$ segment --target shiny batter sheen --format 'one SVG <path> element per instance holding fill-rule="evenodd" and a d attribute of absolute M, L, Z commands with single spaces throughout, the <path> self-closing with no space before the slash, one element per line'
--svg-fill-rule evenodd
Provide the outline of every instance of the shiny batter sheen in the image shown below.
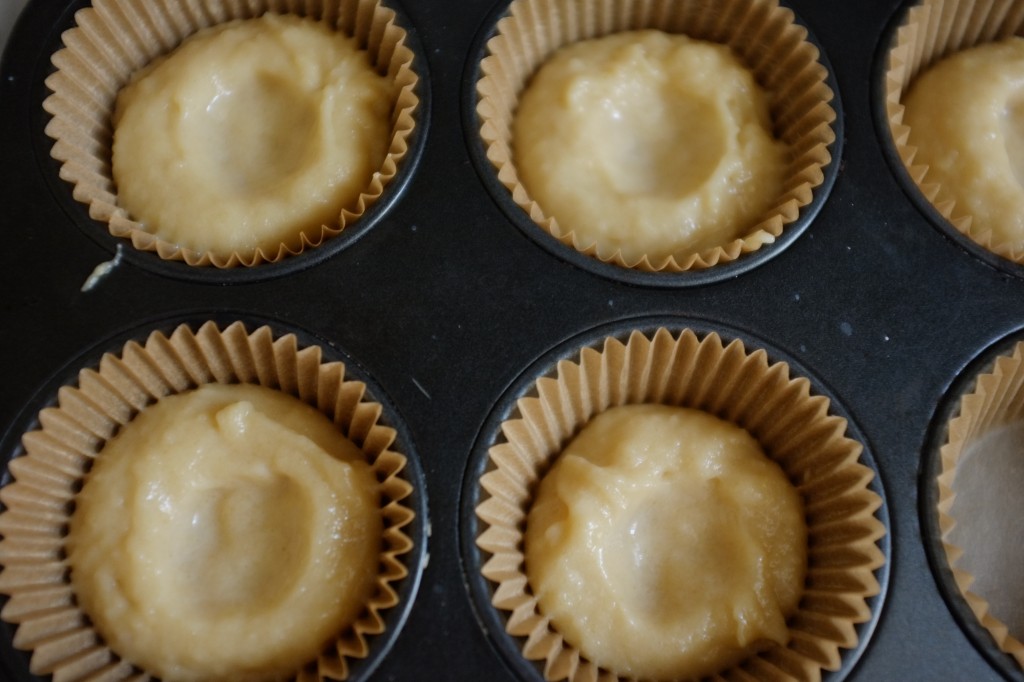
<path fill-rule="evenodd" d="M 315 239 L 324 225 L 337 227 L 343 207 L 351 208 L 387 155 L 391 125 L 390 114 L 395 96 L 393 84 L 375 72 L 366 53 L 359 50 L 352 39 L 311 20 L 269 14 L 254 20 L 241 20 L 211 27 L 189 38 L 171 54 L 143 70 L 120 92 L 114 115 L 113 171 L 119 202 L 144 228 L 169 242 L 195 250 L 227 256 L 235 252 L 249 256 L 258 248 L 275 255 L 282 243 L 297 249 L 302 232 Z"/>
<path fill-rule="evenodd" d="M 528 517 L 524 548 L 529 583 L 544 615 L 550 616 L 556 630 L 589 659 L 619 675 L 647 679 L 690 679 L 712 674 L 735 664 L 769 642 L 788 642 L 786 618 L 794 612 L 803 592 L 807 539 L 801 498 L 777 464 L 766 457 L 755 440 L 745 430 L 700 411 L 657 405 L 615 407 L 595 417 L 569 444 L 543 479 Z"/>
<path fill-rule="evenodd" d="M 342 436 L 324 415 L 293 397 L 259 386 L 209 384 L 189 393 L 170 396 L 145 409 L 102 449 L 77 499 L 67 542 L 72 584 L 81 607 L 113 650 L 129 661 L 165 680 L 261 680 L 282 677 L 317 657 L 324 645 L 358 617 L 375 584 L 382 531 L 377 482 L 360 449 Z"/>
<path fill-rule="evenodd" d="M 524 91 L 514 123 L 513 146 L 516 165 L 525 188 L 547 214 L 555 217 L 563 231 L 573 231 L 583 245 L 597 243 L 599 254 L 609 256 L 618 250 L 629 263 L 646 254 L 656 260 L 671 255 L 679 259 L 708 248 L 723 245 L 748 232 L 780 195 L 786 166 L 787 147 L 773 138 L 766 99 L 751 74 L 726 46 L 653 31 L 627 32 L 572 44 L 558 51 L 539 70 Z"/>
<path fill-rule="evenodd" d="M 991 229 L 996 244 L 1006 244 L 1019 251 L 1024 249 L 1024 39 L 1015 37 L 1001 43 L 984 44 L 955 54 L 932 66 L 914 82 L 905 101 L 905 122 L 910 128 L 908 144 L 918 149 L 913 163 L 928 165 L 925 183 L 938 182 L 957 204 L 957 212 L 972 215 L 972 233 Z"/>

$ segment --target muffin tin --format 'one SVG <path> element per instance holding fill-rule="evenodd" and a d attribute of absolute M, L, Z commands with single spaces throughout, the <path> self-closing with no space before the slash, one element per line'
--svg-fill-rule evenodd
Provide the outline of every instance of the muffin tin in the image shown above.
<path fill-rule="evenodd" d="M 277 264 L 242 270 L 200 272 L 123 247 L 123 259 L 86 292 L 81 287 L 98 265 L 113 258 L 119 244 L 76 203 L 50 155 L 43 108 L 50 57 L 83 1 L 31 0 L 11 35 L 0 73 L 0 199 L 6 236 L 0 257 L 2 371 L 7 383 L 0 397 L 0 457 L 15 457 L 40 408 L 55 402 L 57 388 L 108 351 L 179 321 L 242 321 L 250 330 L 267 322 L 279 334 L 296 331 L 346 360 L 348 368 L 371 383 L 422 469 L 422 533 L 415 539 L 424 559 L 403 587 L 409 611 L 373 643 L 376 666 L 353 667 L 353 679 L 540 679 L 537 667 L 510 659 L 494 631 L 494 616 L 470 596 L 482 588 L 474 571 L 470 494 L 479 450 L 515 392 L 562 357 L 601 336 L 622 336 L 653 324 L 718 332 L 793 363 L 794 373 L 810 377 L 813 391 L 831 397 L 874 463 L 888 531 L 880 546 L 887 555 L 872 618 L 829 679 L 1024 679 L 1024 673 L 979 630 L 955 598 L 935 547 L 931 481 L 951 398 L 994 348 L 1024 336 L 1024 280 L 1015 269 L 998 267 L 933 225 L 933 217 L 910 198 L 916 191 L 895 165 L 878 82 L 892 33 L 905 8 L 891 0 L 832 3 L 787 1 L 826 53 L 842 118 L 842 137 L 833 147 L 834 183 L 802 231 L 769 259 L 680 286 L 650 277 L 622 277 L 575 257 L 513 219 L 480 155 L 474 107 L 479 55 L 507 3 L 477 0 L 458 3 L 392 1 L 416 49 L 421 101 L 414 154 L 357 238 Z M 13 626 L 0 625 L 0 678 L 29 681 L 28 655 L 12 648 Z"/>

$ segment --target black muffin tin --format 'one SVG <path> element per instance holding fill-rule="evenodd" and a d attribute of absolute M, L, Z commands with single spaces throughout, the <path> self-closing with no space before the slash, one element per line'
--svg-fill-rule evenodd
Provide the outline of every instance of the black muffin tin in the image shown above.
<path fill-rule="evenodd" d="M 354 678 L 390 680 L 539 680 L 536 666 L 516 662 L 488 610 L 471 596 L 482 589 L 474 572 L 471 503 L 481 453 L 508 402 L 553 361 L 598 338 L 657 325 L 717 332 L 792 363 L 851 423 L 850 433 L 866 445 L 865 462 L 877 469 L 888 564 L 877 573 L 884 591 L 872 601 L 876 618 L 860 627 L 860 641 L 827 680 L 1024 680 L 1021 670 L 976 627 L 951 590 L 931 533 L 933 458 L 953 395 L 992 349 L 1024 335 L 1024 282 L 1019 269 L 979 254 L 937 226 L 896 164 L 881 110 L 881 64 L 904 8 L 891 0 L 786 0 L 826 54 L 840 115 L 829 180 L 833 185 L 804 229 L 770 253 L 724 272 L 664 279 L 596 267 L 528 228 L 498 192 L 477 140 L 474 85 L 482 46 L 508 3 L 489 0 L 391 2 L 412 39 L 423 101 L 412 155 L 370 220 L 327 248 L 284 263 L 247 270 L 197 272 L 124 247 L 124 260 L 90 292 L 79 290 L 96 265 L 113 257 L 118 243 L 73 200 L 50 155 L 42 104 L 51 56 L 82 1 L 31 0 L 11 35 L 0 75 L 0 284 L 1 458 L 20 455 L 20 438 L 64 383 L 106 351 L 182 320 L 269 323 L 279 335 L 297 330 L 304 341 L 322 345 L 370 381 L 416 461 L 409 474 L 426 509 L 410 578 L 403 587 L 410 611 L 393 617 L 389 634 L 374 641 L 376 665 L 354 666 Z M 28 681 L 28 654 L 12 649 L 13 626 L 0 624 L 0 677 Z"/>

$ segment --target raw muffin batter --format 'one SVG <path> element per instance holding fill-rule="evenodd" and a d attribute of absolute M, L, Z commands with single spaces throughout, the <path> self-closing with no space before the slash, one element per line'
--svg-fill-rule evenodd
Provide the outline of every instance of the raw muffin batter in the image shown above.
<path fill-rule="evenodd" d="M 275 255 L 282 243 L 295 250 L 302 246 L 301 235 L 318 240 L 322 225 L 337 226 L 343 207 L 351 207 L 386 158 L 391 127 L 390 114 L 395 96 L 392 84 L 374 71 L 365 52 L 358 50 L 353 40 L 311 20 L 268 14 L 259 19 L 236 21 L 212 27 L 193 35 L 168 56 L 140 71 L 119 95 L 114 115 L 113 174 L 120 204 L 149 231 L 173 244 L 226 257 L 236 252 L 250 257 L 258 248 Z"/>
<path fill-rule="evenodd" d="M 767 643 L 789 641 L 786 618 L 794 612 L 803 591 L 807 540 L 801 498 L 777 464 L 766 457 L 755 440 L 743 429 L 696 410 L 656 405 L 616 407 L 598 415 L 571 441 L 542 480 L 528 518 L 525 539 L 526 574 L 543 614 L 551 617 L 555 629 L 590 660 L 622 676 L 649 679 L 690 679 L 714 673 L 737 663 Z"/>
<path fill-rule="evenodd" d="M 1024 80 L 1024 39 L 1015 37 L 1000 43 L 984 44 L 955 54 L 933 65 L 914 82 L 905 101 L 904 123 L 910 127 L 908 144 L 918 149 L 913 163 L 928 165 L 925 183 L 937 183 L 955 200 L 958 212 L 972 216 L 971 233 L 992 230 L 994 244 L 1007 246 L 1017 251 L 1024 250 Z"/>
<path fill-rule="evenodd" d="M 749 72 L 726 46 L 653 31 L 621 33 L 569 45 L 555 53 L 537 72 L 523 94 L 513 127 L 513 155 L 523 185 L 546 213 L 555 218 L 563 231 L 576 234 L 581 247 L 597 243 L 599 256 L 609 257 L 617 251 L 631 264 L 646 254 L 655 262 L 670 256 L 681 257 L 725 244 L 747 233 L 781 193 L 786 163 L 786 146 L 773 139 L 766 99 Z"/>
<path fill-rule="evenodd" d="M 165 680 L 262 680 L 293 672 L 310 660 L 360 614 L 375 584 L 382 531 L 376 480 L 358 447 L 341 435 L 326 416 L 291 396 L 260 386 L 208 384 L 191 392 L 167 397 L 143 411 L 104 447 L 77 498 L 67 543 L 72 583 L 80 605 L 115 653 Z"/>

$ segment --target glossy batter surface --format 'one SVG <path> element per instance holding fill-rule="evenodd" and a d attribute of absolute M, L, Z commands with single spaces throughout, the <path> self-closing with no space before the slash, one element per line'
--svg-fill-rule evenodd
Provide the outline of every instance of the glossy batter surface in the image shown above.
<path fill-rule="evenodd" d="M 619 33 L 570 45 L 556 52 L 535 75 L 522 95 L 513 130 L 514 155 L 522 183 L 547 214 L 555 217 L 563 231 L 573 231 L 583 244 L 597 243 L 600 255 L 620 252 L 630 262 L 646 254 L 656 259 L 672 255 L 678 258 L 727 243 L 747 232 L 780 194 L 785 171 L 786 147 L 773 138 L 766 99 L 753 77 L 726 46 L 653 31 Z"/>
<path fill-rule="evenodd" d="M 360 613 L 375 583 L 382 531 L 376 479 L 358 447 L 343 437 L 324 415 L 291 396 L 260 386 L 208 384 L 191 392 L 167 397 L 145 409 L 102 449 L 77 498 L 67 543 L 72 583 L 80 605 L 112 649 L 126 659 L 165 680 L 254 680 L 280 677 L 310 661 Z"/>
<path fill-rule="evenodd" d="M 298 249 L 302 232 L 317 239 L 322 225 L 337 226 L 343 206 L 351 208 L 388 153 L 393 84 L 373 70 L 366 53 L 351 39 L 313 20 L 267 14 L 260 18 L 217 25 L 193 35 L 167 57 L 144 69 L 120 92 L 114 116 L 113 172 L 120 204 L 151 233 L 180 246 L 227 256 L 233 253 L 251 254 L 258 248 L 276 254 L 280 243 Z"/>
<path fill-rule="evenodd" d="M 755 440 L 745 430 L 700 411 L 657 405 L 642 405 L 613 408 L 593 418 L 565 449 L 542 480 L 528 517 L 525 541 L 526 568 L 530 586 L 539 600 L 541 613 L 551 617 L 556 630 L 589 659 L 620 675 L 648 679 L 690 679 L 721 671 L 770 642 L 788 642 L 787 616 L 793 613 L 803 592 L 807 539 L 801 498 L 777 464 L 766 457 Z"/>
<path fill-rule="evenodd" d="M 958 211 L 972 215 L 972 232 L 990 229 L 996 243 L 1009 245 L 1016 250 L 1024 249 L 1024 86 L 1024 38 L 1011 38 L 1004 42 L 981 45 L 955 54 L 932 66 L 914 82 L 906 99 L 904 121 L 910 128 L 909 145 L 918 148 L 913 163 L 928 165 L 925 183 L 938 182 L 956 202 Z"/>

